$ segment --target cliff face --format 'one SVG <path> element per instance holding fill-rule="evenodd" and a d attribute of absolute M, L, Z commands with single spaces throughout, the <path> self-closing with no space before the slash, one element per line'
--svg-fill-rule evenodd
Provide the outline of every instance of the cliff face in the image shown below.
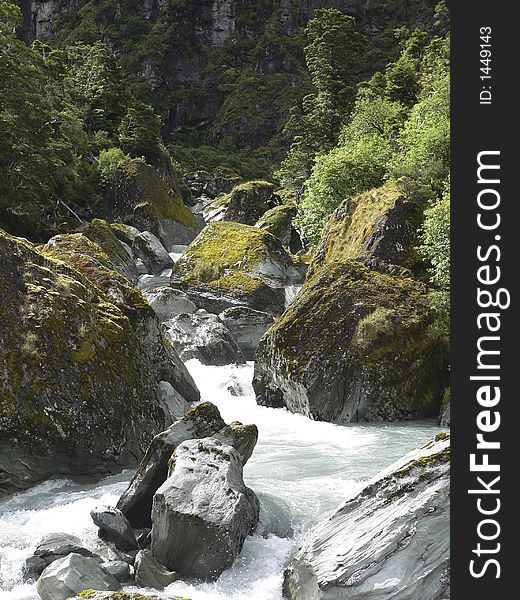
<path fill-rule="evenodd" d="M 191 145 L 203 143 L 232 145 L 242 148 L 259 148 L 275 138 L 283 143 L 281 131 L 291 109 L 310 89 L 303 57 L 304 38 L 303 28 L 318 8 L 333 7 L 356 18 L 360 27 L 373 41 L 369 68 L 383 66 L 398 51 L 391 31 L 404 24 L 427 28 L 431 26 L 434 3 L 427 0 L 416 0 L 385 2 L 377 0 L 153 0 L 120 2 L 113 0 L 22 0 L 24 22 L 21 33 L 25 41 L 48 40 L 64 45 L 78 41 L 90 43 L 100 39 L 118 56 L 131 84 L 137 85 L 144 100 L 154 105 L 162 115 L 166 137 L 173 135 Z"/>

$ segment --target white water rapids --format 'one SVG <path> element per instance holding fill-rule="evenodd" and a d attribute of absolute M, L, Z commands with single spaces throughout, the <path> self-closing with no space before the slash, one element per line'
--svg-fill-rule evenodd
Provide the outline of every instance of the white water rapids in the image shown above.
<path fill-rule="evenodd" d="M 203 398 L 216 404 L 227 423 L 234 420 L 257 424 L 259 431 L 259 440 L 252 457 L 244 469 L 244 482 L 257 493 L 262 505 L 259 532 L 246 540 L 242 553 L 232 568 L 226 572 L 214 583 L 175 582 L 164 591 L 164 596 L 182 595 L 194 600 L 280 600 L 283 569 L 302 533 L 339 504 L 348 491 L 439 432 L 434 422 L 407 422 L 395 424 L 356 424 L 340 426 L 312 421 L 284 410 L 257 406 L 251 384 L 253 365 L 214 367 L 203 366 L 196 360 L 187 364 L 199 387 Z M 90 510 L 100 504 L 115 504 L 132 474 L 128 471 L 93 485 L 82 485 L 68 481 L 50 481 L 0 502 L 0 600 L 38 600 L 34 585 L 22 583 L 22 568 L 25 558 L 31 554 L 43 535 L 53 532 L 66 532 L 78 536 L 86 546 L 97 551 L 97 530 L 90 518 Z M 294 531 L 293 539 L 261 534 L 277 519 L 283 524 L 288 522 Z M 234 396 L 228 390 L 230 381 L 242 388 L 243 396 Z"/>

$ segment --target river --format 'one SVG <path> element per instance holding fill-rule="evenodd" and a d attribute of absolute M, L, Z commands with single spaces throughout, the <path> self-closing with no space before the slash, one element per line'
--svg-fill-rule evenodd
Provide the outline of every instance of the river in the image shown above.
<path fill-rule="evenodd" d="M 367 424 L 335 425 L 313 421 L 285 410 L 261 407 L 256 404 L 251 384 L 254 363 L 240 366 L 209 367 L 192 360 L 187 365 L 201 391 L 202 398 L 217 405 L 226 422 L 237 420 L 258 425 L 259 442 L 244 470 L 245 483 L 257 493 L 262 507 L 258 534 L 247 539 L 239 560 L 214 583 L 175 582 L 164 591 L 165 596 L 181 595 L 196 600 L 280 600 L 283 569 L 302 533 L 339 504 L 345 496 L 379 471 L 440 431 L 433 421 Z M 130 470 L 92 485 L 85 485 L 63 480 L 49 481 L 0 502 L 0 600 L 39 600 L 34 585 L 22 582 L 22 568 L 25 558 L 30 555 L 43 535 L 53 532 L 69 532 L 81 538 L 85 545 L 95 551 L 97 546 L 96 528 L 89 517 L 90 510 L 99 504 L 114 504 L 132 476 Z"/>

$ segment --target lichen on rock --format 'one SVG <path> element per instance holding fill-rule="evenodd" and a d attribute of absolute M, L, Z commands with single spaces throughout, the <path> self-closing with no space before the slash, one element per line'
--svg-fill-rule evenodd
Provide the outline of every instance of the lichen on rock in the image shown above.
<path fill-rule="evenodd" d="M 219 312 L 231 306 L 246 305 L 256 309 L 279 313 L 283 311 L 284 299 L 284 286 L 291 283 L 298 283 L 303 280 L 304 266 L 282 246 L 280 241 L 269 233 L 247 225 L 231 222 L 211 222 L 188 247 L 186 253 L 174 266 L 172 272 L 172 285 L 187 292 L 196 304 L 202 302 L 200 291 L 208 291 L 216 297 L 214 304 L 198 306 L 212 312 Z"/>
<path fill-rule="evenodd" d="M 258 403 L 270 406 L 283 406 L 316 419 L 337 422 L 407 419 L 438 415 L 441 395 L 447 380 L 448 351 L 442 336 L 433 329 L 433 312 L 429 304 L 426 286 L 409 278 L 385 274 L 369 269 L 359 261 L 344 261 L 316 271 L 306 282 L 291 306 L 263 337 L 256 352 L 254 385 Z"/>
<path fill-rule="evenodd" d="M 133 159 L 118 167 L 111 185 L 107 191 L 105 200 L 101 209 L 108 221 L 123 222 L 134 226 L 141 231 L 150 231 L 160 239 L 163 244 L 168 249 L 175 244 L 189 243 L 196 235 L 200 228 L 194 215 L 178 195 L 173 192 L 155 169 L 140 159 Z"/>
<path fill-rule="evenodd" d="M 153 434 L 163 430 L 171 421 L 171 417 L 162 405 L 159 393 L 159 382 L 166 379 L 188 400 L 199 400 L 199 394 L 191 378 L 169 344 L 161 336 L 157 319 L 150 306 L 128 280 L 114 270 L 108 257 L 99 246 L 81 234 L 59 237 L 38 251 L 27 241 L 0 231 L 0 287 L 3 303 L 0 319 L 0 463 L 1 478 L 0 494 L 12 493 L 51 476 L 102 476 L 126 466 L 133 466 L 140 460 Z"/>
<path fill-rule="evenodd" d="M 383 186 L 345 200 L 330 217 L 325 227 L 311 267 L 311 271 L 333 262 L 364 257 L 410 268 L 417 259 L 414 246 L 421 219 L 421 211 L 417 203 L 409 197 L 398 183 L 388 183 Z"/>

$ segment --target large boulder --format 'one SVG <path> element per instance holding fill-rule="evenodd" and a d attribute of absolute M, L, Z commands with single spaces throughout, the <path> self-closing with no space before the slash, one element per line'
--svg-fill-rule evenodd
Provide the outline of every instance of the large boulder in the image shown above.
<path fill-rule="evenodd" d="M 114 269 L 133 283 L 137 283 L 138 279 L 138 274 L 136 265 L 129 251 L 124 247 L 125 242 L 119 239 L 110 225 L 105 221 L 99 219 L 95 219 L 82 230 L 83 235 L 99 246 L 108 257 Z"/>
<path fill-rule="evenodd" d="M 198 359 L 203 364 L 220 366 L 233 363 L 244 363 L 245 359 L 239 346 L 233 337 L 216 315 L 211 314 L 203 310 L 199 310 L 194 314 L 182 314 L 168 321 L 163 325 L 165 334 L 170 341 L 182 360 Z"/>
<path fill-rule="evenodd" d="M 86 557 L 74 553 L 54 562 L 46 568 L 38 580 L 36 585 L 38 593 L 42 600 L 65 600 L 88 588 L 102 591 L 118 591 L 121 586 L 118 580 L 105 570 L 94 558 Z"/>
<path fill-rule="evenodd" d="M 169 382 L 187 402 L 192 402 L 200 400 L 199 393 L 191 376 L 169 342 L 163 334 L 155 313 L 139 290 L 118 273 L 117 273 L 110 259 L 99 246 L 81 234 L 55 236 L 43 247 L 42 252 L 47 256 L 59 259 L 69 264 L 85 275 L 91 282 L 105 292 L 111 301 L 124 312 L 134 327 L 144 352 L 157 367 L 161 388 L 161 381 Z M 170 422 L 174 417 L 167 404 L 161 403 Z M 164 396 L 160 388 L 158 393 L 160 402 Z"/>
<path fill-rule="evenodd" d="M 214 201 L 205 205 L 204 210 L 204 215 L 206 222 L 211 221 L 231 221 L 254 226 L 257 221 L 264 213 L 278 204 L 279 199 L 274 194 L 274 185 L 265 181 L 250 181 L 238 185 L 233 188 L 230 193 L 218 196 Z"/>
<path fill-rule="evenodd" d="M 259 503 L 253 491 L 244 485 L 242 470 L 242 457 L 235 449 L 215 439 L 208 438 L 200 440 L 190 440 L 179 445 L 175 451 L 173 473 L 155 494 L 152 515 L 152 552 L 159 562 L 168 568 L 177 571 L 181 576 L 206 580 L 216 580 L 222 572 L 230 567 L 240 552 L 246 537 L 254 532 L 258 523 L 259 513 Z"/>
<path fill-rule="evenodd" d="M 168 463 L 174 451 L 179 444 L 187 440 L 211 436 L 226 426 L 218 410 L 214 405 L 205 402 L 190 409 L 182 419 L 172 424 L 170 428 L 154 437 L 142 461 L 127 488 L 118 501 L 117 506 L 135 528 L 151 527 L 151 514 L 153 497 L 158 488 L 166 481 L 168 473 Z"/>
<path fill-rule="evenodd" d="M 63 558 L 72 553 L 96 558 L 96 555 L 91 551 L 84 547 L 80 539 L 70 534 L 64 533 L 49 533 L 38 544 L 35 549 L 33 555 L 27 558 L 25 562 L 24 576 L 28 579 L 37 579 L 48 565 L 57 560 Z"/>
<path fill-rule="evenodd" d="M 450 437 L 441 435 L 423 447 L 409 454 L 352 493 L 333 514 L 308 533 L 285 572 L 284 593 L 289 600 L 335 600 L 342 598 L 357 600 L 379 600 L 386 597 L 397 600 L 449 598 L 450 512 Z"/>
<path fill-rule="evenodd" d="M 136 236 L 133 243 L 132 249 L 135 255 L 142 260 L 144 264 L 147 268 L 147 272 L 159 277 L 165 270 L 170 270 L 174 262 L 158 238 L 154 234 L 149 231 L 145 231 Z"/>
<path fill-rule="evenodd" d="M 304 265 L 298 262 L 295 257 L 285 250 L 279 240 L 269 233 L 247 225 L 229 222 L 211 222 L 188 247 L 185 255 L 176 262 L 172 271 L 172 287 L 185 291 L 193 302 L 199 307 L 214 313 L 218 313 L 232 306 L 244 305 L 275 314 L 283 313 L 285 298 L 284 289 L 286 285 L 302 282 L 305 270 Z"/>
<path fill-rule="evenodd" d="M 414 246 L 421 221 L 421 210 L 416 201 L 408 197 L 400 184 L 388 183 L 381 187 L 364 193 L 356 197 L 345 200 L 330 217 L 324 229 L 320 243 L 315 253 L 315 257 L 311 270 L 324 265 L 347 259 L 368 258 L 377 259 L 384 262 L 411 268 L 417 260 Z"/>
<path fill-rule="evenodd" d="M 164 246 L 168 249 L 173 245 L 189 243 L 196 235 L 202 226 L 180 197 L 161 179 L 158 171 L 140 159 L 133 159 L 123 164 L 117 169 L 112 182 L 106 194 L 105 200 L 100 209 L 102 214 L 108 221 L 121 222 L 134 226 L 141 231 L 149 230 L 159 238 Z"/>
<path fill-rule="evenodd" d="M 160 321 L 167 321 L 181 314 L 191 314 L 197 311 L 197 307 L 189 298 L 185 293 L 167 286 L 160 286 L 147 291 L 143 291 L 143 294 L 159 317 Z"/>
<path fill-rule="evenodd" d="M 139 548 L 134 531 L 126 518 L 120 510 L 110 506 L 101 506 L 94 509 L 90 513 L 93 521 L 99 528 L 99 537 L 110 544 L 114 545 L 116 549 L 125 552 L 137 551 Z"/>
<path fill-rule="evenodd" d="M 243 353 L 246 360 L 253 360 L 255 352 L 260 340 L 265 333 L 274 323 L 274 317 L 270 314 L 265 312 L 259 311 L 243 306 L 239 306 L 226 309 L 220 314 L 219 318 L 236 341 Z"/>
<path fill-rule="evenodd" d="M 264 336 L 257 349 L 253 383 L 259 404 L 287 408 L 315 419 L 336 422 L 395 420 L 434 416 L 438 414 L 441 396 L 447 382 L 448 351 L 443 338 L 431 325 L 435 321 L 426 286 L 410 278 L 390 275 L 371 270 L 358 261 L 347 261 L 322 268 L 309 278 L 286 312 Z"/>
<path fill-rule="evenodd" d="M 168 381 L 187 401 L 199 400 L 199 392 L 184 366 L 160 331 L 158 320 L 150 306 L 128 280 L 113 269 L 107 256 L 98 246 L 82 235 L 62 236 L 62 243 L 48 244 L 39 251 L 28 242 L 0 231 L 0 287 L 3 305 L 0 314 L 0 495 L 12 493 L 52 476 L 86 476 L 101 477 L 122 468 L 136 465 L 144 454 L 152 436 L 170 426 L 172 416 L 162 402 L 159 387 L 160 381 Z M 91 250 L 99 254 L 98 258 L 90 254 Z"/>

